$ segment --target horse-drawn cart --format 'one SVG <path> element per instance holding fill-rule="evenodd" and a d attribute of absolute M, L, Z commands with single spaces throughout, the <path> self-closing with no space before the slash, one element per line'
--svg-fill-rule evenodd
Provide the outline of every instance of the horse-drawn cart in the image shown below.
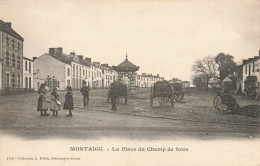
<path fill-rule="evenodd" d="M 224 91 L 222 92 L 217 92 L 217 94 L 213 100 L 213 104 L 215 108 L 216 109 L 221 112 L 226 113 L 232 113 L 234 112 L 240 107 L 236 100 L 233 96 L 229 94 L 225 94 Z"/>
<path fill-rule="evenodd" d="M 121 98 L 121 97 L 125 98 L 125 104 L 127 104 L 128 96 L 128 90 L 127 85 L 121 82 L 117 81 L 116 81 L 111 84 L 111 85 L 108 89 L 107 97 L 107 101 L 108 103 L 110 98 L 111 98 L 112 108 L 112 110 L 116 110 L 116 103 L 117 99 Z"/>
<path fill-rule="evenodd" d="M 154 98 L 158 98 L 160 104 L 163 103 L 170 102 L 172 107 L 174 107 L 174 98 L 173 87 L 171 85 L 168 81 L 158 81 L 154 84 L 155 85 L 151 87 L 150 101 L 150 105 L 151 107 L 153 106 L 153 102 Z"/>
<path fill-rule="evenodd" d="M 180 83 L 172 83 L 173 90 L 174 94 L 174 100 L 177 102 L 183 102 L 185 94 L 189 94 L 191 92 L 183 91 L 183 85 Z"/>

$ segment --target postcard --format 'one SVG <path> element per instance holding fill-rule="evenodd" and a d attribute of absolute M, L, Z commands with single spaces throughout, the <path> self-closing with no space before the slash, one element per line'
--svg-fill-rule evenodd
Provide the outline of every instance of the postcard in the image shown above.
<path fill-rule="evenodd" d="M 102 0 L 0 0 L 0 166 L 65 166 L 69 165 L 78 166 L 94 165 L 143 166 L 175 165 L 190 166 L 260 166 L 260 103 L 260 1 L 256 0 L 235 1 L 207 0 L 161 0 L 114 0 L 110 1 Z"/>

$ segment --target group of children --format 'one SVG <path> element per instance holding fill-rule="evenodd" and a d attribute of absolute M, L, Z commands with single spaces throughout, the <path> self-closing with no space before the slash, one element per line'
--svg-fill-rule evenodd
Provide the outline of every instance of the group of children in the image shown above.
<path fill-rule="evenodd" d="M 48 100 L 46 96 L 46 93 L 45 84 L 41 84 L 41 85 L 38 92 L 39 96 L 38 101 L 37 111 L 40 111 L 40 115 L 43 116 L 49 116 L 49 114 L 47 112 L 49 108 L 49 102 L 50 104 L 50 111 L 54 112 L 53 113 L 53 116 L 58 116 L 58 111 L 60 111 L 61 102 L 60 101 L 59 95 L 57 92 L 57 88 L 54 88 L 51 94 L 51 100 Z M 68 86 L 67 88 L 67 92 L 65 96 L 65 101 L 63 107 L 64 110 L 69 110 L 69 114 L 65 116 L 70 117 L 72 117 L 72 110 L 74 109 L 73 94 L 71 86 Z"/>

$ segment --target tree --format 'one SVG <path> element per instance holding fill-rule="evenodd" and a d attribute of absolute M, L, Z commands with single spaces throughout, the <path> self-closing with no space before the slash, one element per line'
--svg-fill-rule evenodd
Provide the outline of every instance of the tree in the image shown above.
<path fill-rule="evenodd" d="M 219 53 L 215 58 L 215 62 L 219 65 L 218 72 L 219 70 L 219 75 L 221 80 L 225 79 L 228 75 L 233 75 L 234 71 L 235 72 L 237 65 L 234 61 L 234 57 L 232 55 L 221 53 Z"/>
<path fill-rule="evenodd" d="M 199 88 L 205 87 L 203 78 L 201 78 L 203 77 L 199 75 L 195 75 L 192 80 L 193 85 L 194 85 Z"/>
<path fill-rule="evenodd" d="M 206 88 L 208 88 L 209 82 L 210 79 L 218 76 L 218 67 L 215 61 L 215 58 L 210 56 L 209 56 L 207 57 L 206 57 L 201 60 L 197 60 L 193 66 L 194 75 L 193 78 L 195 78 L 195 81 L 199 81 L 199 79 L 202 79 L 203 84 L 202 85 Z"/>

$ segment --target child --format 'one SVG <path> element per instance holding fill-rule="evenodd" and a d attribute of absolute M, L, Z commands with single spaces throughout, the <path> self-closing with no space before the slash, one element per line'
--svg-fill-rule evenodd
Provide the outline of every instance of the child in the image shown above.
<path fill-rule="evenodd" d="M 41 84 L 40 88 L 39 89 L 38 94 L 40 94 L 39 99 L 38 97 L 38 102 L 37 111 L 38 111 L 42 112 L 39 114 L 42 116 L 49 116 L 49 114 L 47 114 L 48 106 L 48 101 L 45 96 L 46 96 L 46 93 L 45 84 Z"/>
<path fill-rule="evenodd" d="M 60 104 L 59 99 L 59 94 L 57 92 L 57 88 L 54 88 L 51 94 L 51 101 L 50 110 L 53 111 L 53 116 L 58 116 L 58 112 L 60 109 L 59 102 Z"/>
<path fill-rule="evenodd" d="M 65 116 L 70 117 L 72 117 L 72 111 L 74 107 L 73 99 L 73 95 L 71 86 L 67 86 L 67 91 L 68 91 L 66 95 L 65 96 L 65 102 L 63 108 L 63 109 L 68 110 L 69 110 L 69 114 Z"/>

